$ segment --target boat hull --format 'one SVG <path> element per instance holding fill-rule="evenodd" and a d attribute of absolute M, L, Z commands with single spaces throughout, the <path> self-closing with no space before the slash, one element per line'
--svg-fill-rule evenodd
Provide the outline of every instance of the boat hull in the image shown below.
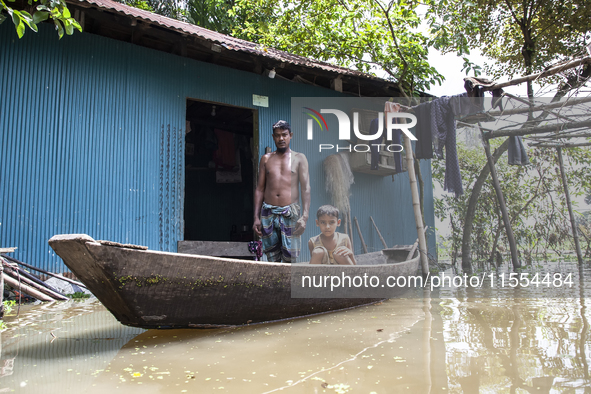
<path fill-rule="evenodd" d="M 345 309 L 377 302 L 385 297 L 351 298 L 293 298 L 291 290 L 292 280 L 292 265 L 152 251 L 104 245 L 88 235 L 57 235 L 48 242 L 73 272 L 117 319 L 125 325 L 148 328 L 209 328 L 240 325 L 274 321 Z M 369 268 L 376 273 L 394 275 L 408 275 L 416 273 L 418 266 L 418 257 L 400 264 L 382 264 Z M 318 266 L 297 265 L 298 276 L 317 272 Z M 356 270 L 367 272 L 368 266 L 349 267 L 351 275 L 355 275 Z M 406 289 L 400 288 L 391 295 L 401 293 Z"/>

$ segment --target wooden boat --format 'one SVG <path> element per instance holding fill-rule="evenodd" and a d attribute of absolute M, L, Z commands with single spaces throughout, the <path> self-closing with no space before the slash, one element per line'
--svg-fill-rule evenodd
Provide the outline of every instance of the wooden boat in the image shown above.
<path fill-rule="evenodd" d="M 330 277 L 351 278 L 375 276 L 384 281 L 389 277 L 409 277 L 417 274 L 419 263 L 418 253 L 406 261 L 410 247 L 356 256 L 358 266 L 335 266 L 300 264 L 286 264 L 142 250 L 146 248 L 95 240 L 84 234 L 56 235 L 49 240 L 50 245 L 72 271 L 119 321 L 125 325 L 148 328 L 210 328 L 268 322 L 346 309 L 376 302 L 402 294 L 408 287 L 402 286 L 373 288 L 367 285 L 356 286 L 358 281 L 348 287 L 333 289 L 317 286 L 313 279 Z M 311 285 L 299 288 L 302 282 Z"/>

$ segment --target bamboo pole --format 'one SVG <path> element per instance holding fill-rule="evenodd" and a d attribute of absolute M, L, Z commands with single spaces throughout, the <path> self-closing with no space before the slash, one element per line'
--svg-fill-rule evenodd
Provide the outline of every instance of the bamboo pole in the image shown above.
<path fill-rule="evenodd" d="M 2 255 L 3 258 L 14 263 L 16 263 L 35 271 L 40 272 L 46 275 L 51 276 L 69 283 L 74 284 L 80 287 L 87 288 L 85 285 L 80 282 L 61 276 L 55 274 L 33 266 L 20 261 L 8 256 L 4 255 Z"/>
<path fill-rule="evenodd" d="M 482 136 L 486 139 L 490 139 L 502 137 L 517 136 L 522 136 L 526 135 L 548 133 L 553 132 L 557 133 L 564 130 L 583 128 L 587 128 L 591 127 L 591 120 L 584 120 L 586 121 L 569 122 L 546 125 L 545 126 L 531 127 L 516 129 L 498 130 L 486 133 Z"/>
<path fill-rule="evenodd" d="M 2 274 L 5 283 L 13 288 L 23 292 L 41 301 L 56 301 L 50 297 L 23 283 L 20 283 L 16 280 L 9 276 L 5 273 Z"/>
<path fill-rule="evenodd" d="M 372 216 L 370 216 L 370 219 L 372 223 L 375 228 L 378 235 L 384 247 L 384 248 L 388 248 L 387 244 L 384 239 L 375 222 Z"/>
<path fill-rule="evenodd" d="M 526 112 L 529 113 L 533 113 L 533 103 L 528 100 L 525 99 L 508 93 L 504 93 L 504 96 L 508 97 L 515 100 L 527 105 L 528 105 L 528 108 L 532 108 Z M 545 112 L 555 116 L 555 117 L 563 119 L 568 121 L 572 121 L 571 117 L 565 116 L 555 112 L 554 111 L 546 110 Z"/>
<path fill-rule="evenodd" d="M 527 138 L 534 143 L 552 143 L 561 144 L 561 142 L 551 141 L 554 140 L 566 139 L 579 138 L 586 138 L 591 137 L 591 132 L 580 132 L 580 130 L 576 130 L 571 132 L 569 131 L 558 134 L 545 135 L 539 136 L 528 136 Z"/>
<path fill-rule="evenodd" d="M 16 270 L 9 266 L 4 267 L 4 274 L 9 276 L 14 279 L 18 281 L 20 275 L 20 282 L 44 294 L 54 300 L 64 301 L 69 300 L 69 298 L 44 286 L 37 283 L 23 275 L 17 272 Z"/>
<path fill-rule="evenodd" d="M 502 83 L 495 84 L 487 87 L 483 87 L 483 90 L 488 91 L 499 89 L 506 87 L 520 84 L 526 82 L 531 81 L 553 75 L 565 70 L 569 69 L 585 64 L 591 64 L 591 56 L 587 56 L 582 58 L 574 60 L 561 64 L 553 66 L 549 68 L 542 72 L 521 77 Z"/>
<path fill-rule="evenodd" d="M 546 111 L 552 109 L 558 108 L 569 107 L 590 102 L 591 102 L 591 97 L 585 97 L 583 98 L 571 98 L 565 101 L 559 101 L 548 104 L 531 107 L 524 107 L 509 109 L 502 111 L 498 110 L 494 111 L 487 111 L 488 115 L 495 116 L 501 116 L 527 113 L 531 111 L 534 112 Z"/>
<path fill-rule="evenodd" d="M 579 241 L 578 232 L 574 215 L 567 182 L 565 173 L 561 146 L 556 148 L 558 158 L 558 162 L 560 170 L 563 187 L 566 201 L 570 218 L 573 235 L 578 262 L 581 267 L 583 264 L 583 259 Z"/>
<path fill-rule="evenodd" d="M 2 291 L 4 290 L 3 269 L 5 261 L 1 256 L 0 258 L 0 319 L 3 319 L 4 315 L 4 311 L 3 296 L 4 292 Z M 1 347 L 1 343 L 0 344 L 0 348 Z M 0 337 L 0 343 L 1 339 Z M 1 348 L 0 349 L 1 352 Z"/>
<path fill-rule="evenodd" d="M 518 258 L 517 249 L 505 201 L 500 185 L 497 174 L 494 161 L 490 151 L 490 146 L 487 139 L 483 138 L 482 141 L 486 155 L 489 168 L 494 187 L 501 212 L 506 231 L 506 233 L 510 248 L 512 262 L 514 269 L 522 267 Z"/>
<path fill-rule="evenodd" d="M 358 221 L 356 217 L 354 217 L 355 224 L 361 241 L 364 252 L 364 253 L 368 253 L 368 250 L 361 232 L 360 227 L 358 223 Z"/>
<path fill-rule="evenodd" d="M 591 146 L 591 143 L 574 143 L 554 144 L 547 144 L 542 143 L 538 144 L 531 144 L 530 146 L 540 147 L 545 148 L 569 148 L 578 147 Z"/>
<path fill-rule="evenodd" d="M 406 153 L 407 167 L 409 178 L 412 197 L 412 201 L 416 225 L 416 228 L 419 241 L 420 258 L 423 277 L 429 273 L 429 266 L 427 256 L 428 251 L 425 234 L 424 232 L 422 215 L 420 207 L 420 199 L 418 191 L 416 176 L 414 168 L 414 163 L 412 145 L 410 139 L 404 134 L 404 140 Z"/>

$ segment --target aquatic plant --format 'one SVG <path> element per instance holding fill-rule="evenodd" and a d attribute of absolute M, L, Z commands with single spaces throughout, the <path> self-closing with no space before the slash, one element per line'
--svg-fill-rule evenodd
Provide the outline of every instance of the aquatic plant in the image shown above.
<path fill-rule="evenodd" d="M 77 292 L 70 294 L 66 294 L 66 296 L 72 299 L 83 299 L 90 298 L 90 295 L 84 292 Z"/>

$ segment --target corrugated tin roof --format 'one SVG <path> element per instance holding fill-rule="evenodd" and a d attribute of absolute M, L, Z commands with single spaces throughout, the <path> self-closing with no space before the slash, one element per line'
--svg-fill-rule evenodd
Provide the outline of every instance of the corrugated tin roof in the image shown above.
<path fill-rule="evenodd" d="M 212 31 L 196 25 L 180 21 L 116 2 L 108 0 L 81 0 L 77 3 L 86 3 L 94 5 L 100 8 L 115 11 L 122 14 L 156 24 L 160 26 L 186 34 L 193 35 L 220 45 L 224 48 L 230 50 L 249 53 L 258 56 L 303 67 L 319 69 L 337 74 L 352 76 L 378 81 L 391 82 L 368 74 L 323 62 L 314 60 L 272 48 L 263 48 L 261 45 Z"/>

